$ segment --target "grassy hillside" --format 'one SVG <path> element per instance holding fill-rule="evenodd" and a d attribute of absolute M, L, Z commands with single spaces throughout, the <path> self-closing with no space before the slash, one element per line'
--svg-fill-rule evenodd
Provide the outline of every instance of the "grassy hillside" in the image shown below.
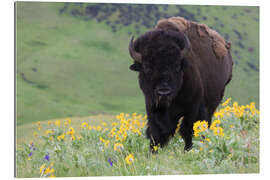
<path fill-rule="evenodd" d="M 152 28 L 158 19 L 173 16 L 183 16 L 188 19 L 205 23 L 219 32 L 232 43 L 232 53 L 235 63 L 232 81 L 226 91 L 226 97 L 231 97 L 243 104 L 253 101 L 259 104 L 259 7 L 236 7 L 196 6 L 150 5 L 97 4 L 66 3 L 16 2 L 16 77 L 17 125 L 31 122 L 70 116 L 86 116 L 98 114 L 116 114 L 120 112 L 135 112 L 144 113 L 144 98 L 138 87 L 137 74 L 132 72 L 128 68 L 131 63 L 127 48 L 131 35 L 138 35 Z"/>
<path fill-rule="evenodd" d="M 17 140 L 16 159 L 16 177 L 20 178 L 41 177 L 63 177 L 98 176 L 169 175 L 198 174 L 251 173 L 259 173 L 259 112 L 252 103 L 240 107 L 237 102 L 229 102 L 229 99 L 215 115 L 215 119 L 208 130 L 207 123 L 199 120 L 193 127 L 195 134 L 193 141 L 193 148 L 188 152 L 183 152 L 184 144 L 183 140 L 178 133 L 179 128 L 176 129 L 175 135 L 166 147 L 162 148 L 155 146 L 155 150 L 158 154 L 149 154 L 149 140 L 146 139 L 144 134 L 146 126 L 146 116 L 134 113 L 132 114 L 121 113 L 115 117 L 101 115 L 82 118 L 67 118 L 26 124 L 18 127 L 18 131 L 23 132 Z"/>

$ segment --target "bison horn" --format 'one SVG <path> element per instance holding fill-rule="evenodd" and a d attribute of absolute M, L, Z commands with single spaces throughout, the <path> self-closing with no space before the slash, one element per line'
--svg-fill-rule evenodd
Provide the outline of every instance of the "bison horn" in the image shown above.
<path fill-rule="evenodd" d="M 135 47 L 134 49 L 133 38 L 135 37 L 132 37 L 129 44 L 129 52 L 131 57 L 136 61 L 140 63 L 142 62 L 142 58 L 140 53 L 136 52 Z"/>

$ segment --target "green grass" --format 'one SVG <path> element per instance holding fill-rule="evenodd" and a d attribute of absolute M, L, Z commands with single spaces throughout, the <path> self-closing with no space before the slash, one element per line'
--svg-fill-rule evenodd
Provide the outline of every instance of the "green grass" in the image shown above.
<path fill-rule="evenodd" d="M 20 125 L 32 122 L 71 116 L 86 116 L 98 114 L 110 114 L 114 115 L 120 112 L 134 112 L 145 113 L 144 97 L 139 88 L 136 73 L 130 71 L 128 67 L 132 62 L 127 49 L 130 38 L 129 32 L 137 36 L 150 29 L 139 23 L 132 22 L 129 26 L 117 25 L 117 31 L 113 33 L 111 27 L 103 21 L 97 22 L 95 18 L 84 20 L 84 16 L 74 17 L 70 13 L 74 8 L 84 13 L 84 9 L 88 4 L 81 5 L 77 4 L 69 5 L 67 11 L 61 14 L 58 12 L 66 5 L 62 3 L 16 2 L 16 9 L 16 104 L 16 124 Z M 259 104 L 259 73 L 247 67 L 246 62 L 250 62 L 258 67 L 259 62 L 258 57 L 259 50 L 258 43 L 259 23 L 254 19 L 259 17 L 259 9 L 255 7 L 227 7 L 227 8 L 211 6 L 180 6 L 187 11 L 194 14 L 196 20 L 207 24 L 217 30 L 223 35 L 228 34 L 232 43 L 232 51 L 238 50 L 238 56 L 233 51 L 233 57 L 236 62 L 233 73 L 233 79 L 226 90 L 225 97 L 231 97 L 243 104 L 253 101 Z M 177 13 L 175 6 L 171 5 L 166 11 L 160 6 L 160 12 L 171 14 Z M 239 31 L 243 37 L 241 41 L 245 46 L 244 50 L 238 46 L 237 34 L 233 30 Z M 115 12 L 108 19 L 113 22 L 118 19 L 119 12 Z M 254 52 L 249 52 L 247 48 L 253 48 Z M 136 33 L 135 26 L 138 26 L 138 35 Z M 197 14 L 197 9 L 200 9 L 201 13 Z M 231 18 L 235 14 L 238 18 Z M 154 25 L 156 21 L 150 21 Z M 213 18 L 218 17 L 218 21 Z M 224 27 L 219 26 L 223 23 Z"/>
<path fill-rule="evenodd" d="M 127 53 L 123 50 L 128 40 L 128 36 L 120 38 L 119 46 L 114 46 L 113 42 L 119 41 L 119 37 L 106 29 L 102 24 L 93 23 L 88 23 L 66 16 L 58 16 L 56 10 L 61 7 L 61 4 L 43 4 L 37 7 L 35 3 L 18 4 L 17 41 L 17 121 L 18 125 L 34 121 L 43 120 L 66 116 L 84 116 L 103 112 L 108 113 L 113 113 L 121 111 L 129 112 L 133 109 L 143 112 L 144 108 L 142 95 L 138 89 L 136 81 L 136 75 L 129 72 L 128 67 L 131 61 Z M 29 11 L 28 8 L 32 11 L 32 9 L 40 8 L 39 13 L 40 17 L 45 17 L 51 12 L 46 9 L 52 9 L 55 16 L 53 22 L 46 20 L 24 18 Z M 26 78 L 32 81 L 32 84 L 25 82 L 19 74 L 23 72 Z M 33 72 L 32 68 L 36 68 L 37 72 Z"/>
<path fill-rule="evenodd" d="M 39 124 L 33 123 L 21 126 L 17 130 L 22 136 L 18 139 L 16 156 L 17 172 L 16 177 L 47 177 L 51 175 L 58 177 L 102 176 L 161 175 L 198 174 L 252 173 L 259 173 L 259 114 L 256 112 L 252 115 L 255 109 L 250 106 L 242 110 L 245 106 L 239 106 L 235 104 L 224 112 L 225 107 L 219 111 L 224 117 L 216 115 L 216 117 L 222 121 L 209 129 L 199 132 L 199 136 L 193 138 L 193 150 L 183 153 L 184 144 L 183 140 L 177 133 L 165 148 L 157 148 L 159 153 L 150 155 L 148 149 L 149 143 L 144 134 L 145 128 L 145 118 L 139 114 L 135 115 L 130 115 L 124 114 L 117 117 L 100 115 L 98 116 L 71 118 L 71 124 L 64 125 L 65 119 L 60 119 L 60 126 L 55 125 L 55 119 L 50 126 L 46 120 Z M 48 173 L 40 171 L 40 167 L 44 164 L 47 168 L 50 164 L 54 172 Z M 114 145 L 120 142 L 123 146 L 120 152 L 114 150 Z M 127 164 L 126 157 L 131 154 L 133 155 L 134 159 L 131 164 Z M 74 134 L 75 140 L 71 140 L 71 135 L 67 135 L 71 127 L 75 130 Z M 120 140 L 117 140 L 116 136 L 111 136 L 113 127 L 116 127 L 115 135 L 119 134 Z M 215 128 L 222 128 L 224 133 L 215 134 Z M 64 133 L 65 135 L 63 141 L 57 138 Z M 82 129 L 82 123 L 88 123 L 88 127 Z M 55 131 L 50 134 L 46 134 L 47 129 Z M 243 111 L 243 115 L 236 114 Z M 44 159 L 47 154 L 49 159 Z M 119 124 L 113 125 L 114 121 Z M 123 139 L 125 133 L 128 135 Z M 34 131 L 37 135 L 32 135 Z"/>
<path fill-rule="evenodd" d="M 16 2 L 16 9 L 16 151 L 17 177 L 37 177 L 44 176 L 39 170 L 42 164 L 50 165 L 53 161 L 54 176 L 79 176 L 152 175 L 238 173 L 259 173 L 259 115 L 239 118 L 234 115 L 223 117 L 221 125 L 224 130 L 224 137 L 216 137 L 210 129 L 205 135 L 214 142 L 208 146 L 200 143 L 200 138 L 194 138 L 194 145 L 193 150 L 187 153 L 183 152 L 183 141 L 178 134 L 172 139 L 167 147 L 159 150 L 157 155 L 148 155 L 148 141 L 144 136 L 145 127 L 140 129 L 141 137 L 128 130 L 127 140 L 123 141 L 124 150 L 120 153 L 114 151 L 113 146 L 116 141 L 108 137 L 108 131 L 84 130 L 80 128 L 82 121 L 96 126 L 103 122 L 107 122 L 110 131 L 112 121 L 117 121 L 115 115 L 121 112 L 128 113 L 136 112 L 145 115 L 144 97 L 139 88 L 137 80 L 137 74 L 129 70 L 129 66 L 132 62 L 127 49 L 131 35 L 137 36 L 151 29 L 143 26 L 144 17 L 151 17 L 150 25 L 155 25 L 154 10 L 145 15 L 147 6 L 137 5 L 132 5 L 132 8 L 140 8 L 136 15 L 141 18 L 136 23 L 133 18 L 128 26 L 117 24 L 115 33 L 110 25 L 103 21 L 98 22 L 97 18 L 101 17 L 104 12 L 100 11 L 97 17 L 86 16 L 85 9 L 91 4 L 78 4 L 27 2 Z M 233 73 L 233 78 L 226 90 L 225 97 L 231 97 L 242 105 L 253 101 L 259 104 L 259 73 L 257 69 L 259 65 L 259 7 L 251 7 L 187 6 L 181 6 L 184 15 L 206 24 L 229 38 L 232 44 L 232 55 L 235 62 Z M 66 116 L 72 119 L 70 126 L 74 127 L 76 140 L 71 142 L 69 135 L 61 142 L 56 139 L 59 134 L 67 131 L 67 127 L 63 125 Z M 179 10 L 173 5 L 169 5 L 166 10 L 161 4 L 157 10 L 163 15 L 174 16 Z M 107 19 L 111 22 L 119 21 L 120 10 L 117 10 Z M 134 155 L 135 161 L 130 165 L 126 164 L 125 157 L 130 153 Z M 61 126 L 47 125 L 49 119 L 54 120 L 61 120 Z M 109 146 L 105 148 L 99 137 L 110 140 Z M 47 152 L 51 155 L 50 163 L 43 159 Z M 55 133 L 51 135 L 44 134 L 47 129 L 54 129 Z M 37 129 L 36 121 L 41 121 L 41 130 Z M 34 142 L 35 150 L 29 145 L 30 141 Z M 61 15 L 60 11 L 63 7 L 68 7 Z M 71 14 L 75 12 L 80 12 L 79 17 Z M 113 167 L 108 163 L 109 158 L 113 161 Z M 34 153 L 29 161 L 28 157 L 30 152 Z M 240 41 L 238 32 L 242 36 Z M 53 141 L 49 140 L 52 135 Z M 84 138 L 79 140 L 80 135 Z M 38 134 L 36 138 L 33 134 Z"/>

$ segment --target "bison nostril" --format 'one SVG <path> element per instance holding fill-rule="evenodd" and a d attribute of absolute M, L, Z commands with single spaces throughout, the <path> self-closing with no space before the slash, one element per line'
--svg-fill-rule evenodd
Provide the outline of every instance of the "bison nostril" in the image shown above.
<path fill-rule="evenodd" d="M 171 93 L 171 89 L 170 88 L 162 87 L 164 88 L 160 88 L 157 90 L 157 94 L 160 95 L 169 95 Z"/>

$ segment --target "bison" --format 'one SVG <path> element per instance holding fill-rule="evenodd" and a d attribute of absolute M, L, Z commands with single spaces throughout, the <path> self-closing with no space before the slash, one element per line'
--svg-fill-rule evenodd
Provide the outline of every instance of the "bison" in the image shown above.
<path fill-rule="evenodd" d="M 150 139 L 150 152 L 155 152 L 154 146 L 164 147 L 175 133 L 179 120 L 183 117 L 181 123 L 179 132 L 185 143 L 184 150 L 187 151 L 192 148 L 193 124 L 198 120 L 206 120 L 210 126 L 211 119 L 215 110 L 223 98 L 226 85 L 229 83 L 232 77 L 232 71 L 233 61 L 230 52 L 231 46 L 230 42 L 225 41 L 223 37 L 206 25 L 187 20 L 182 17 L 173 17 L 158 21 L 156 26 L 151 31 L 147 32 L 139 37 L 133 42 L 133 36 L 129 44 L 129 52 L 134 61 L 129 70 L 131 70 L 139 72 L 138 77 L 140 87 L 145 97 L 146 111 L 148 118 L 146 133 L 147 138 Z"/>

